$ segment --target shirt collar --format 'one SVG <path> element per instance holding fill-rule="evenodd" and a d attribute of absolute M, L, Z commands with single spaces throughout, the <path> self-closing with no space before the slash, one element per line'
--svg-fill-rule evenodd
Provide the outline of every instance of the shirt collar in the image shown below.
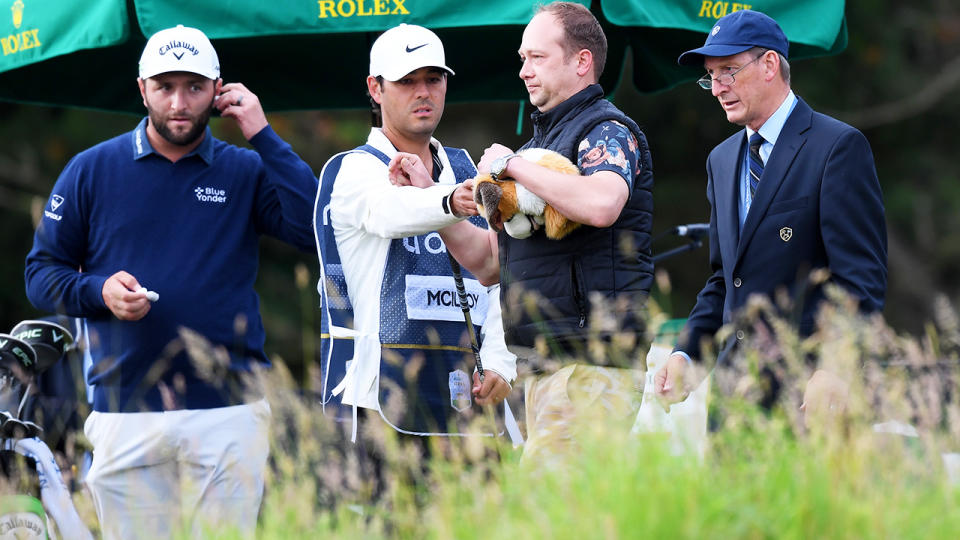
<path fill-rule="evenodd" d="M 765 141 L 774 146 L 797 100 L 794 93 L 791 89 L 787 96 L 778 108 L 759 129 L 758 131 Z M 755 132 L 747 126 L 747 141 Z"/>
<path fill-rule="evenodd" d="M 393 144 L 383 133 L 381 128 L 372 127 L 366 143 L 383 152 L 387 157 L 392 158 L 396 155 L 397 150 Z M 439 181 L 440 184 L 450 183 L 455 180 L 445 152 L 439 141 L 431 137 L 430 144 L 440 158 L 443 167 Z"/>
<path fill-rule="evenodd" d="M 369 135 L 368 136 L 367 143 L 381 151 L 391 158 L 397 153 L 397 150 L 391 141 L 383 133 L 382 128 L 372 127 Z M 442 151 L 442 147 L 439 141 L 431 137 L 430 144 L 438 154 Z"/>
<path fill-rule="evenodd" d="M 367 140 L 367 144 L 369 144 L 375 148 L 383 152 L 387 157 L 391 158 L 398 152 L 389 139 L 383 133 L 381 128 L 374 127 L 372 128 Z"/>
<path fill-rule="evenodd" d="M 157 153 L 149 143 L 146 131 L 148 118 L 144 117 L 133 131 L 131 140 L 134 160 L 138 160 L 148 155 Z M 202 142 L 193 150 L 183 157 L 196 155 L 208 165 L 212 163 L 214 152 L 213 138 L 209 126 L 206 126 Z"/>
<path fill-rule="evenodd" d="M 591 104 L 598 99 L 603 97 L 603 91 L 599 84 L 594 83 L 588 86 L 568 98 L 553 108 L 545 112 L 537 110 L 533 111 L 530 116 L 533 122 L 535 130 L 545 133 L 550 131 L 560 120 L 564 118 L 576 108 L 583 108 Z"/>

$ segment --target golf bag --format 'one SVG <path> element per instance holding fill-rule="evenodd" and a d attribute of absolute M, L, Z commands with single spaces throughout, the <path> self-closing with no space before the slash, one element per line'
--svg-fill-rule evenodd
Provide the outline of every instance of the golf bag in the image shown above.
<path fill-rule="evenodd" d="M 38 393 L 39 377 L 73 349 L 74 339 L 69 330 L 55 322 L 40 320 L 22 321 L 8 334 L 0 334 L 0 469 L 19 494 L 0 496 L 0 538 L 55 538 L 50 522 L 54 523 L 63 539 L 93 539 L 74 508 L 71 497 L 52 452 L 43 440 L 44 430 L 33 415 L 39 410 Z"/>

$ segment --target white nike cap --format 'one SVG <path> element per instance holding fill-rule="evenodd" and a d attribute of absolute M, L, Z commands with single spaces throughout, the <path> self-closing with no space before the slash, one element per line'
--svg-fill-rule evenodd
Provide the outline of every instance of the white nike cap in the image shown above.
<path fill-rule="evenodd" d="M 384 32 L 374 43 L 370 52 L 370 76 L 380 76 L 389 81 L 397 81 L 411 72 L 424 67 L 435 67 L 443 69 L 453 75 L 454 71 L 445 65 L 445 55 L 443 45 L 438 36 L 429 29 L 417 25 L 401 24 Z"/>
<path fill-rule="evenodd" d="M 144 80 L 159 74 L 170 72 L 189 72 L 198 74 L 213 80 L 220 78 L 220 66 L 217 54 L 207 36 L 199 29 L 178 25 L 174 27 L 159 31 L 150 37 L 142 53 L 139 64 L 139 77 Z"/>

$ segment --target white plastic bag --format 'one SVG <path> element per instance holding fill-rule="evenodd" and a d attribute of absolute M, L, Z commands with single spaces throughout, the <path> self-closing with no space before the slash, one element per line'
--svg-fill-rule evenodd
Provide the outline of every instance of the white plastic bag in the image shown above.
<path fill-rule="evenodd" d="M 672 349 L 666 345 L 653 344 L 646 357 L 647 366 L 646 377 L 641 405 L 631 432 L 637 434 L 663 433 L 668 436 L 671 452 L 676 455 L 685 454 L 695 455 L 699 459 L 704 458 L 707 442 L 707 401 L 709 382 L 709 376 L 682 402 L 672 405 L 669 413 L 665 412 L 655 396 L 654 387 L 655 374 L 671 354 Z"/>

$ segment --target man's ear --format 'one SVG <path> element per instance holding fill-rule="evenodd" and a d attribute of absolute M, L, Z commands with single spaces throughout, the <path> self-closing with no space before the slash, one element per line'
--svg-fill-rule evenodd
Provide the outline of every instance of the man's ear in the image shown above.
<path fill-rule="evenodd" d="M 772 50 L 769 50 L 765 52 L 760 61 L 764 71 L 764 80 L 768 82 L 779 76 L 780 68 L 780 59 L 778 53 Z"/>
<path fill-rule="evenodd" d="M 138 85 L 141 95 L 144 106 L 147 107 L 147 103 L 145 95 L 146 94 L 145 81 L 138 77 L 137 80 Z"/>
<path fill-rule="evenodd" d="M 373 98 L 376 103 L 381 104 L 382 100 L 381 94 L 382 92 L 382 88 L 379 82 L 375 76 L 368 76 L 366 82 L 369 95 Z"/>
<path fill-rule="evenodd" d="M 214 89 L 214 94 L 215 96 L 219 96 L 221 92 L 222 86 L 222 82 L 223 84 L 222 78 L 218 78 L 215 82 Z"/>
<path fill-rule="evenodd" d="M 593 59 L 592 52 L 587 49 L 582 49 L 576 54 L 577 64 L 577 74 L 581 77 L 587 76 L 593 72 Z"/>

